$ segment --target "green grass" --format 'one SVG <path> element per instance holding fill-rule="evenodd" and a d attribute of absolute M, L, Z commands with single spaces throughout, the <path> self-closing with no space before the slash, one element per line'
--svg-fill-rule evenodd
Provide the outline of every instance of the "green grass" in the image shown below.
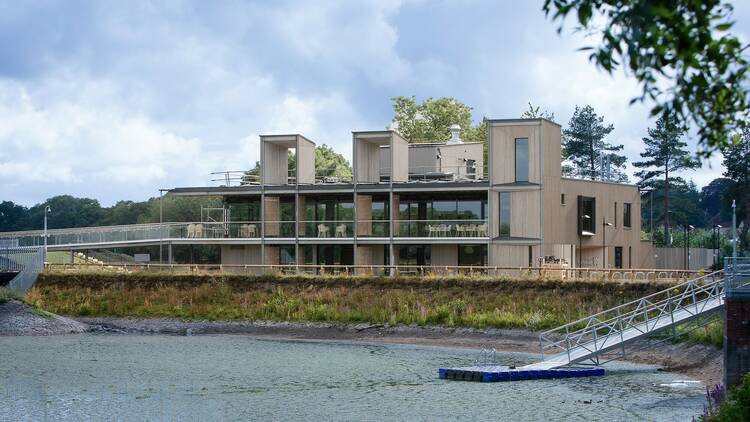
<path fill-rule="evenodd" d="M 462 277 L 426 277 L 400 278 L 374 277 L 232 276 L 98 273 L 82 274 L 46 273 L 25 297 L 30 303 L 55 313 L 75 316 L 170 317 L 190 319 L 233 320 L 323 321 L 327 322 L 438 325 L 451 327 L 547 329 L 572 321 L 665 288 L 661 283 L 613 283 L 548 280 L 509 280 Z"/>
<path fill-rule="evenodd" d="M 15 292 L 5 287 L 0 287 L 0 304 L 5 303 L 11 300 L 22 300 L 22 296 Z"/>

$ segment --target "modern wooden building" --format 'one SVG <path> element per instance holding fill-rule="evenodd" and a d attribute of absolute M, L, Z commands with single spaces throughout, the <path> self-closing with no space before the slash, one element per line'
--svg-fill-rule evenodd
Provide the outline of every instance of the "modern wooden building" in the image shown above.
<path fill-rule="evenodd" d="M 237 240 L 221 246 L 223 264 L 255 264 L 398 265 L 536 267 L 545 262 L 560 262 L 572 267 L 638 268 L 648 264 L 648 255 L 640 246 L 640 196 L 637 186 L 600 180 L 586 180 L 563 177 L 561 161 L 561 127 L 545 119 L 490 119 L 486 151 L 482 142 L 461 142 L 458 127 L 452 128 L 453 136 L 449 143 L 411 144 L 395 131 L 354 132 L 352 137 L 353 179 L 315 176 L 315 143 L 301 135 L 261 136 L 261 169 L 258 181 L 246 179 L 236 186 L 175 188 L 169 195 L 218 196 L 223 199 L 222 236 Z M 193 227 L 193 235 L 200 238 L 205 228 Z"/>

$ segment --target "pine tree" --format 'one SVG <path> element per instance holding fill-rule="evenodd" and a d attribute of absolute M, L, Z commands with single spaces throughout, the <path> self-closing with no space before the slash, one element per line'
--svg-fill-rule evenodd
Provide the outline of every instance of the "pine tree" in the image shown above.
<path fill-rule="evenodd" d="M 638 183 L 640 187 L 653 186 L 658 179 L 660 187 L 663 191 L 663 226 L 667 239 L 670 226 L 670 188 L 676 183 L 682 185 L 686 184 L 684 180 L 672 175 L 678 171 L 700 168 L 701 164 L 699 160 L 694 159 L 686 148 L 687 144 L 681 140 L 685 132 L 684 128 L 679 125 L 676 119 L 666 117 L 663 115 L 657 120 L 655 128 L 647 128 L 648 136 L 641 139 L 645 145 L 645 151 L 640 154 L 644 161 L 634 162 L 633 166 L 640 169 L 635 175 L 640 179 Z"/>
<path fill-rule="evenodd" d="M 600 169 L 601 156 L 608 155 L 611 165 L 610 169 L 614 179 L 620 181 L 628 181 L 624 171 L 626 156 L 615 153 L 624 149 L 624 145 L 613 145 L 606 142 L 603 139 L 615 129 L 612 124 L 605 125 L 603 116 L 599 116 L 592 107 L 588 105 L 582 108 L 577 106 L 567 128 L 563 132 L 563 147 L 562 154 L 564 160 L 568 160 L 572 166 L 580 175 L 594 180 Z"/>

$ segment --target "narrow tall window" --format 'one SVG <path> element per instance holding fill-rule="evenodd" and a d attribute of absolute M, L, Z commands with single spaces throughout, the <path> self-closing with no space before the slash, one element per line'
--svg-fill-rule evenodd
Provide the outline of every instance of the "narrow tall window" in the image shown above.
<path fill-rule="evenodd" d="M 511 200 L 511 196 L 510 192 L 502 192 L 499 194 L 500 204 L 500 214 L 499 237 L 510 237 L 511 206 L 510 202 Z"/>
<path fill-rule="evenodd" d="M 561 205 L 566 205 L 565 199 L 565 195 L 563 192 L 561 195 Z"/>
<path fill-rule="evenodd" d="M 528 143 L 528 138 L 517 138 L 515 141 L 515 176 L 516 182 L 528 182 L 529 178 L 528 174 L 529 170 Z"/>
<path fill-rule="evenodd" d="M 632 223 L 631 219 L 632 217 L 631 203 L 623 203 L 623 223 L 624 227 L 632 228 Z"/>
<path fill-rule="evenodd" d="M 618 225 L 618 203 L 616 202 L 614 202 L 614 227 L 617 227 Z"/>

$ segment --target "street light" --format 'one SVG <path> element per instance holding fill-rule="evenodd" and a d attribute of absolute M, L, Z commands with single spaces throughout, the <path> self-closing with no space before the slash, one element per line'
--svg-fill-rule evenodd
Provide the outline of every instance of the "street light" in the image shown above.
<path fill-rule="evenodd" d="M 603 218 L 603 227 L 602 234 L 603 238 L 602 245 L 603 249 L 602 254 L 603 259 L 602 262 L 602 268 L 606 268 L 606 246 L 605 242 L 606 236 L 606 227 L 608 226 L 612 226 L 612 223 L 606 222 Z"/>
<path fill-rule="evenodd" d="M 723 226 L 719 224 L 714 224 L 712 227 L 713 234 L 714 264 L 714 269 L 718 269 L 720 262 L 720 256 L 719 233 L 719 229 L 723 228 Z"/>
<path fill-rule="evenodd" d="M 43 233 L 44 239 L 44 255 L 43 260 L 45 264 L 47 262 L 48 242 L 48 214 L 52 211 L 50 206 L 48 204 L 44 209 L 44 235 Z"/>
<path fill-rule="evenodd" d="M 690 256 L 689 249 L 689 235 L 691 230 L 695 228 L 693 225 L 683 225 L 684 235 L 684 256 L 685 270 L 689 270 L 689 260 Z"/>

